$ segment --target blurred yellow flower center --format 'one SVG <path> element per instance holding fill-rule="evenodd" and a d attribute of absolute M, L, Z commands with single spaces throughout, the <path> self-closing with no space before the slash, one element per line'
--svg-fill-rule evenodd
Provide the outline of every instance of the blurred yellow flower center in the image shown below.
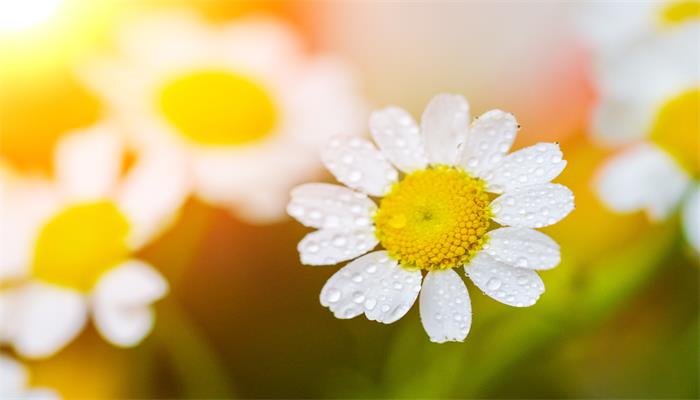
<path fill-rule="evenodd" d="M 652 140 L 667 151 L 690 173 L 697 176 L 700 172 L 700 89 L 695 89 L 686 92 L 666 102 L 660 110 L 653 125 L 651 135 Z"/>
<path fill-rule="evenodd" d="M 700 1 L 694 1 L 670 1 L 661 11 L 661 20 L 664 25 L 677 25 L 694 20 L 700 19 Z"/>
<path fill-rule="evenodd" d="M 163 87 L 159 99 L 160 108 L 168 121 L 186 138 L 198 144 L 210 146 L 232 146 L 250 143 L 261 139 L 273 132 L 278 116 L 277 111 L 270 96 L 263 87 L 246 77 L 228 72 L 227 71 L 199 71 L 177 78 Z"/>
<path fill-rule="evenodd" d="M 33 264 L 33 272 L 35 277 L 46 282 L 78 290 L 82 292 L 88 292 L 103 273 L 127 258 L 129 251 L 126 241 L 129 225 L 125 217 L 112 202 L 102 201 L 75 205 L 67 208 L 50 219 L 40 232 L 36 243 Z"/>
<path fill-rule="evenodd" d="M 436 270 L 458 267 L 467 263 L 483 246 L 490 219 L 489 200 L 482 181 L 472 177 L 460 169 L 441 166 L 411 173 L 393 187 L 390 193 L 382 199 L 379 209 L 374 218 L 377 238 L 390 254 L 400 262 L 403 267 L 410 269 Z"/>

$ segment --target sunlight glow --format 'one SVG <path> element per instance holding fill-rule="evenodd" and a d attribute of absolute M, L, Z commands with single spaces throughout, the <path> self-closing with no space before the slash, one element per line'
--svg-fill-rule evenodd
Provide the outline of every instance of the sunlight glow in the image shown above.
<path fill-rule="evenodd" d="M 29 28 L 37 25 L 43 22 L 52 16 L 59 7 L 61 0 L 0 0 L 0 31 L 14 31 Z"/>

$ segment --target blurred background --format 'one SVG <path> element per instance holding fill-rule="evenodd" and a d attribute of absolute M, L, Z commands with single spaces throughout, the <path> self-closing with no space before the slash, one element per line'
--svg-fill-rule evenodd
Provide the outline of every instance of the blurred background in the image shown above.
<path fill-rule="evenodd" d="M 485 297 L 469 283 L 474 312 L 472 330 L 464 343 L 432 344 L 422 329 L 416 307 L 396 323 L 386 326 L 361 318 L 338 320 L 317 301 L 321 286 L 338 268 L 301 266 L 295 245 L 309 231 L 286 216 L 261 223 L 188 195 L 175 223 L 136 255 L 159 270 L 170 284 L 170 294 L 155 304 L 156 322 L 153 332 L 136 348 L 117 348 L 101 338 L 91 324 L 65 348 L 45 359 L 26 359 L 7 346 L 1 348 L 29 368 L 31 386 L 51 387 L 64 398 L 693 398 L 699 397 L 698 254 L 684 238 L 679 214 L 653 223 L 641 212 L 619 214 L 607 209 L 592 190 L 600 166 L 620 150 L 591 139 L 591 115 L 601 95 L 595 79 L 599 54 L 578 27 L 579 2 L 527 2 L 260 1 L 2 0 L 0 16 L 32 2 L 20 17 L 0 19 L 0 158 L 19 175 L 53 177 L 54 147 L 68 132 L 91 126 L 110 113 L 108 104 L 75 75 L 84 60 L 114 48 L 114 34 L 135 16 L 176 8 L 199 13 L 214 27 L 254 15 L 270 15 L 291 26 L 300 39 L 302 55 L 333 54 L 353 68 L 362 96 L 370 109 L 395 103 L 418 117 L 433 94 L 446 91 L 465 95 L 476 115 L 496 107 L 514 113 L 522 127 L 515 149 L 543 141 L 559 141 L 569 165 L 558 179 L 576 194 L 576 210 L 556 226 L 544 230 L 562 245 L 562 265 L 541 274 L 548 290 L 534 307 L 523 309 L 511 308 Z M 319 166 L 296 181 L 333 180 Z M 684 140 L 697 142 L 697 128 Z M 11 235 L 11 227 L 3 227 L 3 235 Z M 700 56 L 698 45 L 688 51 Z"/>

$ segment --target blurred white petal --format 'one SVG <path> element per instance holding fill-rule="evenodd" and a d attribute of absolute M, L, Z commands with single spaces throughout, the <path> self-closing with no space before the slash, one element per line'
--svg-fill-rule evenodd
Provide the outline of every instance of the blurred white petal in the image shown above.
<path fill-rule="evenodd" d="M 105 339 L 118 346 L 133 346 L 139 343 L 152 330 L 154 322 L 152 303 L 166 295 L 168 291 L 168 285 L 164 278 L 148 264 L 137 260 L 131 260 L 109 271 L 98 281 L 93 293 L 94 319 L 98 330 Z"/>
<path fill-rule="evenodd" d="M 663 3 L 654 1 L 644 2 L 639 1 L 617 2 L 602 2 L 590 1 L 588 2 L 574 2 L 572 9 L 575 24 L 584 39 L 594 51 L 602 55 L 610 54 L 633 41 L 655 30 L 660 22 L 657 14 Z"/>
<path fill-rule="evenodd" d="M 18 394 L 28 385 L 28 371 L 24 366 L 14 359 L 4 355 L 0 354 L 0 395 Z"/>
<path fill-rule="evenodd" d="M 42 226 L 59 207 L 57 192 L 52 183 L 45 180 L 15 176 L 10 172 L 3 169 L 0 173 L 0 279 L 22 276 L 28 274 L 33 250 L 34 241 Z"/>
<path fill-rule="evenodd" d="M 120 174 L 123 150 L 121 140 L 114 128 L 108 125 L 99 125 L 92 128 L 77 132 L 63 138 L 57 145 L 55 156 L 55 166 L 59 187 L 71 200 L 80 201 L 89 201 L 102 198 L 110 194 Z"/>
<path fill-rule="evenodd" d="M 123 182 L 120 191 L 117 195 L 117 203 L 130 222 L 131 228 L 129 242 L 132 248 L 138 248 L 146 244 L 171 224 L 175 220 L 184 201 L 191 189 L 191 179 L 185 168 L 183 157 L 177 151 L 163 151 L 154 149 L 145 151 L 139 158 Z"/>
<path fill-rule="evenodd" d="M 84 326 L 87 320 L 88 307 L 84 296 L 78 292 L 52 285 L 37 282 L 29 284 L 18 289 L 13 293 L 6 293 L 13 296 L 9 306 L 11 310 L 7 315 L 9 321 L 2 321 L 9 326 L 9 334 L 7 339 L 21 356 L 32 358 L 38 358 L 49 357 L 61 349 L 77 336 Z"/>
<path fill-rule="evenodd" d="M 595 181 L 595 189 L 602 202 L 613 211 L 620 212 L 630 212 L 640 210 L 645 210 L 652 221 L 666 218 L 676 208 L 681 197 L 689 183 L 689 177 L 665 151 L 655 145 L 648 143 L 642 143 L 624 151 L 607 162 L 601 169 Z"/>
<path fill-rule="evenodd" d="M 213 32 L 212 37 L 221 51 L 221 55 L 227 66 L 245 73 L 281 79 L 280 74 L 287 74 L 296 73 L 302 62 L 302 47 L 298 37 L 291 27 L 278 20 L 267 17 L 256 16 L 240 19 L 233 23 L 221 26 L 219 32 Z M 285 64 L 286 68 L 278 67 Z"/>
<path fill-rule="evenodd" d="M 117 41 L 119 48 L 129 58 L 143 64 L 146 68 L 165 69 L 170 65 L 179 64 L 184 60 L 210 55 L 209 48 L 206 44 L 212 40 L 206 21 L 194 12 L 183 10 L 170 10 L 166 12 L 156 12 L 143 14 L 124 21 L 124 29 L 118 30 Z"/>

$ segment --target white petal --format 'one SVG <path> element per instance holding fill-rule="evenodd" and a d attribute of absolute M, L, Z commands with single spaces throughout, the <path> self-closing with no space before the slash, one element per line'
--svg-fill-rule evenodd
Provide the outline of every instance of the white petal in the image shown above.
<path fill-rule="evenodd" d="M 298 186 L 291 191 L 291 200 L 287 207 L 287 213 L 306 226 L 317 228 L 332 229 L 347 229 L 367 227 L 372 225 L 371 219 L 377 208 L 373 201 L 365 195 L 337 185 L 321 183 L 312 183 Z"/>
<path fill-rule="evenodd" d="M 190 190 L 190 181 L 185 169 L 184 160 L 174 151 L 147 150 L 143 152 L 125 179 L 117 199 L 120 209 L 129 219 L 131 227 L 129 241 L 133 248 L 138 248 L 146 244 L 171 224 L 176 218 L 180 208 Z"/>
<path fill-rule="evenodd" d="M 364 312 L 368 319 L 388 324 L 395 322 L 406 314 L 415 301 L 420 290 L 422 276 L 419 270 L 411 271 L 404 269 L 384 251 L 378 251 L 366 255 L 355 260 L 348 264 L 333 275 L 324 286 L 320 295 L 321 304 L 329 308 L 337 318 L 345 319 L 354 317 Z"/>
<path fill-rule="evenodd" d="M 649 134 L 656 110 L 657 104 L 645 98 L 624 97 L 618 98 L 610 96 L 601 99 L 594 107 L 591 118 L 591 132 L 596 142 L 606 146 L 617 146 L 626 144 L 642 138 Z"/>
<path fill-rule="evenodd" d="M 550 269 L 558 265 L 560 261 L 560 250 L 559 246 L 555 241 L 545 234 L 535 230 L 527 228 L 505 227 L 488 232 L 488 241 L 484 249 L 487 254 L 497 261 L 516 267 L 539 270 Z"/>
<path fill-rule="evenodd" d="M 600 98 L 599 106 L 594 110 L 592 127 L 594 138 L 607 145 L 621 145 L 650 134 L 658 110 L 666 102 L 684 92 L 696 89 L 700 83 L 698 71 L 700 67 L 700 60 L 697 56 L 698 38 L 700 34 L 700 24 L 691 23 L 654 33 L 643 40 L 639 40 L 613 53 L 611 57 L 604 57 L 597 69 L 597 74 L 594 78 Z"/>
<path fill-rule="evenodd" d="M 652 220 L 660 220 L 666 218 L 676 207 L 689 182 L 690 178 L 665 151 L 653 144 L 645 143 L 635 146 L 616 156 L 603 166 L 595 182 L 595 189 L 602 202 L 613 211 L 620 212 L 629 212 L 644 209 Z"/>
<path fill-rule="evenodd" d="M 398 173 L 375 147 L 367 140 L 357 137 L 336 137 L 330 141 L 322 153 L 322 160 L 327 169 L 335 176 L 337 180 L 352 188 L 374 196 L 381 196 L 387 193 L 398 178 Z"/>
<path fill-rule="evenodd" d="M 204 21 L 194 12 L 179 9 L 160 12 L 146 13 L 126 20 L 124 28 L 119 30 L 116 37 L 119 48 L 127 57 L 140 63 L 147 67 L 165 69 L 169 65 L 177 65 L 188 59 L 200 59 L 205 56 L 214 37 Z"/>
<path fill-rule="evenodd" d="M 695 187 L 684 204 L 682 212 L 683 228 L 688 242 L 694 247 L 696 251 L 700 252 L 700 187 Z"/>
<path fill-rule="evenodd" d="M 523 187 L 504 194 L 495 199 L 490 206 L 494 216 L 493 220 L 502 225 L 510 226 L 540 228 L 554 224 L 562 219 L 574 209 L 574 196 L 570 189 L 563 185 L 549 183 L 547 184 Z"/>
<path fill-rule="evenodd" d="M 32 283 L 18 290 L 13 309 L 9 314 L 10 320 L 2 323 L 10 324 L 10 339 L 16 351 L 23 356 L 31 358 L 38 358 L 51 356 L 70 342 L 83 328 L 87 320 L 87 303 L 82 295 L 78 292 L 51 285 L 40 283 Z"/>
<path fill-rule="evenodd" d="M 518 126 L 514 116 L 501 110 L 492 110 L 483 114 L 473 122 L 463 147 L 463 151 L 459 163 L 465 170 L 478 177 L 482 177 L 486 172 L 494 168 L 508 152 L 517 134 Z"/>
<path fill-rule="evenodd" d="M 427 163 L 422 136 L 416 122 L 408 112 L 398 107 L 389 107 L 382 110 L 373 112 L 370 117 L 369 126 L 373 137 L 384 155 L 399 169 L 407 173 L 427 167 Z"/>
<path fill-rule="evenodd" d="M 82 201 L 99 199 L 109 194 L 117 181 L 120 173 L 123 148 L 118 134 L 113 127 L 106 125 L 101 125 L 69 135 L 61 140 L 57 145 L 55 157 L 55 168 L 60 187 L 71 199 Z"/>
<path fill-rule="evenodd" d="M 244 18 L 240 18 L 233 22 L 222 25 L 216 35 L 217 45 L 225 59 L 232 69 L 262 78 L 280 80 L 289 77 L 290 73 L 295 72 L 304 52 L 298 36 L 291 27 L 279 20 L 259 15 Z M 282 64 L 286 68 L 278 68 Z"/>
<path fill-rule="evenodd" d="M 24 366 L 12 358 L 4 355 L 0 354 L 0 395 L 5 394 L 12 394 L 19 393 L 24 390 L 28 383 L 28 371 Z"/>
<path fill-rule="evenodd" d="M 508 155 L 489 172 L 482 176 L 487 183 L 487 190 L 494 193 L 501 193 L 510 191 L 524 186 L 547 183 L 558 176 L 566 166 L 566 162 L 562 158 L 562 153 L 557 143 L 540 143 L 520 150 Z"/>
<path fill-rule="evenodd" d="M 419 303 L 421 321 L 432 342 L 441 343 L 449 341 L 464 341 L 471 327 L 471 304 L 467 289 L 463 281 L 453 269 L 438 271 L 432 271 L 427 274 L 424 281 Z"/>
<path fill-rule="evenodd" d="M 33 251 L 34 241 L 40 229 L 47 220 L 57 209 L 59 205 L 57 193 L 52 184 L 42 179 L 14 176 L 10 172 L 3 169 L 0 173 L 0 280 L 29 274 L 29 268 Z"/>
<path fill-rule="evenodd" d="M 118 346 L 133 346 L 139 343 L 152 329 L 154 322 L 153 311 L 150 304 L 164 296 L 168 291 L 168 284 L 162 276 L 148 264 L 137 260 L 131 260 L 107 272 L 98 282 L 94 291 L 94 317 L 98 331 L 109 341 Z"/>
<path fill-rule="evenodd" d="M 580 34 L 580 38 L 586 41 L 594 51 L 611 54 L 636 38 L 656 30 L 658 22 L 657 20 L 660 8 L 664 7 L 664 2 L 572 2 L 572 21 Z"/>
<path fill-rule="evenodd" d="M 308 265 L 330 265 L 349 260 L 368 252 L 376 246 L 378 242 L 375 236 L 373 227 L 368 227 L 350 231 L 342 230 L 324 229 L 307 234 L 299 243 L 298 248 L 302 263 Z"/>
<path fill-rule="evenodd" d="M 483 253 L 479 253 L 464 269 L 475 285 L 481 289 L 485 294 L 502 303 L 517 307 L 526 307 L 534 305 L 545 289 L 543 282 L 535 271 L 527 269 L 513 267 L 497 261 Z"/>
<path fill-rule="evenodd" d="M 431 164 L 455 165 L 459 155 L 460 147 L 464 142 L 467 135 L 470 117 L 469 106 L 465 98 L 459 95 L 451 94 L 441 94 L 434 97 L 427 106 L 422 116 L 421 123 L 421 129 L 427 157 Z"/>

